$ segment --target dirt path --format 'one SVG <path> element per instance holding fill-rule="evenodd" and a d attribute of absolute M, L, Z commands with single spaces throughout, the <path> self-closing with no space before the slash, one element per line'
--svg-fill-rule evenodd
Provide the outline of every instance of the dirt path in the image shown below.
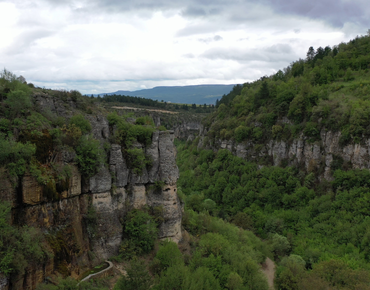
<path fill-rule="evenodd" d="M 123 107 L 114 106 L 111 108 L 116 109 L 127 109 L 136 111 L 139 110 L 143 110 L 156 112 L 172 114 L 178 114 L 178 112 L 169 111 L 165 110 L 155 109 L 148 109 L 131 107 L 127 107 L 123 106 Z"/>
<path fill-rule="evenodd" d="M 268 282 L 269 288 L 273 290 L 274 288 L 274 283 L 275 269 L 275 265 L 273 261 L 269 258 L 267 257 L 264 264 L 262 266 L 262 271 L 266 277 Z"/>

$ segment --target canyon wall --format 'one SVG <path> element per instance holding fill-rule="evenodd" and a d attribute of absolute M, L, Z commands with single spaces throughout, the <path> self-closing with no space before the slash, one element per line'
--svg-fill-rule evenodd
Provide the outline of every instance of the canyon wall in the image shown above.
<path fill-rule="evenodd" d="M 316 171 L 320 177 L 332 181 L 333 161 L 337 162 L 336 169 L 340 166 L 343 168 L 366 169 L 370 169 L 370 139 L 365 139 L 359 144 L 350 144 L 343 146 L 339 143 L 341 132 L 333 132 L 322 129 L 320 133 L 320 140 L 313 142 L 307 137 L 302 134 L 297 138 L 288 141 L 280 140 L 271 140 L 261 146 L 250 141 L 239 143 L 232 140 L 218 140 L 212 144 L 201 134 L 198 147 L 203 147 L 215 150 L 222 149 L 227 149 L 235 155 L 242 158 L 262 164 L 267 164 L 277 166 L 293 165 L 309 172 Z"/>
<path fill-rule="evenodd" d="M 92 178 L 84 178 L 80 173 L 74 161 L 76 153 L 67 151 L 59 153 L 57 163 L 71 165 L 72 173 L 67 189 L 61 193 L 57 200 L 45 194 L 45 185 L 40 185 L 31 174 L 27 173 L 18 181 L 18 186 L 14 186 L 6 175 L 0 173 L 0 200 L 9 202 L 12 206 L 12 221 L 14 225 L 25 226 L 30 226 L 40 229 L 47 238 L 50 249 L 54 254 L 42 263 L 36 263 L 28 265 L 24 274 L 7 278 L 0 274 L 0 289 L 35 289 L 37 285 L 52 276 L 56 271 L 64 275 L 69 275 L 76 278 L 87 269 L 114 255 L 118 254 L 119 247 L 123 238 L 123 228 L 124 218 L 127 212 L 133 209 L 145 208 L 149 210 L 159 207 L 163 220 L 160 226 L 158 239 L 170 239 L 177 242 L 181 239 L 181 229 L 182 207 L 178 198 L 176 184 L 179 174 L 175 161 L 176 155 L 176 149 L 173 143 L 174 139 L 174 131 L 154 131 L 150 145 L 145 147 L 138 143 L 133 145 L 143 149 L 146 155 L 153 161 L 151 166 L 144 169 L 140 175 L 129 169 L 120 144 L 110 144 L 110 130 L 107 119 L 102 115 L 86 115 L 92 126 L 92 133 L 95 139 L 99 139 L 102 145 L 109 143 L 110 148 L 105 163 Z M 60 116 L 68 117 L 72 115 L 72 111 L 76 104 L 71 101 L 69 105 L 47 95 L 37 95 L 35 99 L 40 108 L 47 109 Z"/>

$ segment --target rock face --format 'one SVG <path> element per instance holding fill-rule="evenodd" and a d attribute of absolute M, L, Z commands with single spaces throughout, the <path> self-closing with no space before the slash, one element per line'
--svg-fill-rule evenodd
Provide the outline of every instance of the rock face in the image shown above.
<path fill-rule="evenodd" d="M 6 201 L 11 203 L 13 208 L 13 221 L 20 225 L 27 225 L 41 229 L 50 238 L 68 247 L 68 255 L 63 254 L 57 247 L 53 249 L 54 257 L 39 265 L 29 265 L 24 275 L 13 277 L 9 280 L 0 274 L 0 289 L 33 289 L 47 277 L 52 275 L 54 271 L 61 269 L 75 278 L 87 269 L 105 259 L 117 254 L 123 235 L 122 231 L 124 218 L 127 212 L 135 208 L 155 208 L 162 212 L 163 222 L 160 226 L 159 238 L 163 239 L 167 238 L 177 242 L 181 239 L 181 228 L 182 208 L 177 193 L 176 183 L 179 175 L 175 160 L 174 132 L 156 132 L 152 135 L 152 143 L 143 149 L 153 162 L 151 167 L 145 168 L 140 176 L 128 168 L 121 146 L 117 144 L 112 144 L 108 156 L 107 165 L 101 167 L 97 174 L 87 179 L 82 177 L 73 161 L 73 156 L 68 152 L 64 152 L 59 162 L 71 164 L 72 175 L 69 181 L 68 189 L 59 194 L 58 200 L 51 200 L 45 193 L 44 186 L 39 184 L 31 174 L 26 174 L 18 184 L 22 185 L 17 189 L 5 174 L 0 174 L 0 201 Z M 94 136 L 103 143 L 109 140 L 109 129 L 107 120 L 101 116 L 89 116 Z M 68 112 L 60 107 L 58 103 L 52 98 L 41 95 L 36 97 L 36 102 L 55 112 L 62 112 L 67 116 Z"/>
<path fill-rule="evenodd" d="M 344 146 L 339 145 L 339 141 L 341 134 L 340 132 L 333 132 L 323 129 L 320 134 L 321 140 L 312 143 L 302 134 L 299 138 L 295 139 L 290 142 L 286 142 L 282 140 L 272 140 L 262 147 L 258 147 L 253 142 L 237 143 L 232 141 L 220 140 L 211 148 L 222 148 L 230 151 L 237 156 L 243 158 L 257 161 L 267 157 L 269 162 L 276 166 L 286 164 L 299 166 L 303 169 L 310 171 L 319 169 L 320 177 L 328 180 L 332 180 L 331 164 L 334 159 L 340 159 L 342 163 L 356 169 L 370 169 L 370 139 L 366 140 L 360 144 L 352 144 Z M 203 142 L 204 138 L 201 138 L 199 146 L 211 147 Z"/>

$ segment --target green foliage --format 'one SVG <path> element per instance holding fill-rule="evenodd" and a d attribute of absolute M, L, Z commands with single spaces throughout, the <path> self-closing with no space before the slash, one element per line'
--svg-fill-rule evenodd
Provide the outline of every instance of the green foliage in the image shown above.
<path fill-rule="evenodd" d="M 77 153 L 76 159 L 81 173 L 88 177 L 92 176 L 97 172 L 99 167 L 102 163 L 104 152 L 101 148 L 98 140 L 93 139 L 93 137 L 89 135 L 85 135 L 80 138 L 78 145 L 76 149 L 76 155 Z"/>
<path fill-rule="evenodd" d="M 300 59 L 277 73 L 268 77 L 263 77 L 253 82 L 237 86 L 236 90 L 225 96 L 216 104 L 218 110 L 206 118 L 204 124 L 207 130 L 207 136 L 213 143 L 219 139 L 230 139 L 234 137 L 237 142 L 249 141 L 257 143 L 272 136 L 289 142 L 290 135 L 280 134 L 283 122 L 287 119 L 299 126 L 293 137 L 299 136 L 303 132 L 313 142 L 320 139 L 320 130 L 323 128 L 334 131 L 342 131 L 342 145 L 352 142 L 358 143 L 364 134 L 369 138 L 370 134 L 367 129 L 370 104 L 368 98 L 370 88 L 368 67 L 370 60 L 368 53 L 370 45 L 370 36 L 363 36 L 333 48 L 327 47 L 314 49 L 310 48 L 309 55 L 313 55 L 304 60 Z M 252 133 L 246 129 L 259 127 Z"/>
<path fill-rule="evenodd" d="M 27 227 L 18 228 L 10 224 L 10 214 L 11 208 L 9 204 L 5 203 L 0 203 L 0 272 L 7 276 L 11 274 L 23 274 L 27 266 L 31 264 L 36 264 L 44 261 L 47 256 L 52 255 L 45 248 L 45 240 L 43 235 L 39 229 Z"/>
<path fill-rule="evenodd" d="M 10 176 L 21 176 L 25 173 L 26 169 L 26 165 L 30 160 L 32 156 L 36 153 L 36 146 L 27 142 L 26 144 L 20 143 L 21 142 L 16 142 L 10 139 L 6 139 L 0 134 L 0 163 L 7 166 L 8 171 Z"/>
<path fill-rule="evenodd" d="M 90 132 L 91 132 L 92 128 L 90 123 L 88 120 L 87 121 L 83 115 L 79 114 L 80 115 L 75 115 L 70 118 L 69 123 L 70 125 L 74 125 L 80 129 L 82 133 L 82 134 L 86 134 Z"/>
<path fill-rule="evenodd" d="M 255 164 L 234 156 L 227 150 L 219 150 L 215 155 L 207 150 L 197 150 L 196 145 L 179 143 L 178 148 L 178 165 L 180 169 L 180 177 L 178 184 L 185 195 L 186 209 L 183 218 L 183 226 L 190 234 L 200 236 L 198 251 L 200 252 L 198 259 L 194 256 L 191 263 L 194 267 L 210 265 L 200 257 L 220 256 L 225 257 L 225 250 L 229 248 L 222 238 L 215 235 L 208 239 L 208 230 L 214 228 L 213 221 L 203 204 L 206 199 L 212 199 L 216 204 L 216 209 L 212 214 L 230 221 L 242 227 L 253 229 L 262 239 L 267 239 L 277 262 L 281 261 L 277 271 L 277 280 L 278 289 L 310 289 L 317 284 L 324 289 L 329 289 L 330 281 L 326 278 L 306 271 L 325 261 L 342 260 L 346 266 L 341 275 L 358 275 L 369 269 L 370 253 L 369 249 L 370 243 L 368 208 L 370 197 L 370 170 L 350 170 L 343 160 L 334 155 L 331 166 L 335 176 L 333 182 L 317 180 L 317 166 L 312 163 L 307 174 L 291 167 L 282 168 L 266 166 L 259 169 Z M 221 276 L 221 270 L 214 270 L 213 274 L 220 279 L 221 286 L 226 285 L 231 272 L 235 272 L 245 281 L 243 276 L 237 271 L 232 270 Z M 355 289 L 356 281 L 350 280 L 343 289 Z M 230 275 L 238 282 L 237 275 Z M 334 267 L 330 275 L 336 272 Z M 360 272 L 354 273 L 350 268 Z"/>
<path fill-rule="evenodd" d="M 145 155 L 143 150 L 138 148 L 133 148 L 131 149 L 127 149 L 126 152 L 128 167 L 133 170 L 136 174 L 140 175 L 145 167 L 147 166 L 151 166 L 152 162 L 149 158 Z"/>
<path fill-rule="evenodd" d="M 122 119 L 117 113 L 116 111 L 113 112 L 108 114 L 107 117 L 110 127 L 111 126 L 117 125 Z"/>
<path fill-rule="evenodd" d="M 154 124 L 153 119 L 149 116 L 142 116 L 144 117 L 140 117 L 136 119 L 135 123 L 138 125 L 147 125 L 154 126 Z"/>
<path fill-rule="evenodd" d="M 241 142 L 248 139 L 250 137 L 252 130 L 250 127 L 246 127 L 241 125 L 237 129 L 236 127 L 235 134 L 235 139 L 237 142 Z"/>
<path fill-rule="evenodd" d="M 29 92 L 25 92 L 21 90 L 16 90 L 9 93 L 5 102 L 9 107 L 10 109 L 10 116 L 14 117 L 18 115 L 26 110 L 31 108 L 32 107 L 32 103 L 29 94 Z"/>
<path fill-rule="evenodd" d="M 136 255 L 140 255 L 144 253 L 147 253 L 153 249 L 155 240 L 157 235 L 157 229 L 156 224 L 152 217 L 144 211 L 136 210 L 132 210 L 127 214 L 126 219 L 124 225 L 124 233 L 126 237 L 129 241 L 124 243 L 121 247 L 121 253 L 126 256 L 125 252 L 130 254 L 127 256 Z"/>
<path fill-rule="evenodd" d="M 78 282 L 78 281 L 70 277 L 68 277 L 64 279 L 59 277 L 56 281 L 52 281 L 57 284 L 55 285 L 51 283 L 45 284 L 39 284 L 36 289 L 37 290 L 108 290 L 109 288 L 109 284 L 103 280 L 90 280 L 82 282 Z"/>
<path fill-rule="evenodd" d="M 151 288 L 152 282 L 151 277 L 146 269 L 144 262 L 141 261 L 134 258 L 126 269 L 127 275 L 121 277 L 116 284 L 113 289 L 116 290 L 146 290 Z"/>
<path fill-rule="evenodd" d="M 169 241 L 164 241 L 160 246 L 157 252 L 156 257 L 159 261 L 160 263 L 160 268 L 163 270 L 167 269 L 170 267 L 175 267 L 179 266 L 184 265 L 184 263 L 182 255 L 176 243 Z"/>

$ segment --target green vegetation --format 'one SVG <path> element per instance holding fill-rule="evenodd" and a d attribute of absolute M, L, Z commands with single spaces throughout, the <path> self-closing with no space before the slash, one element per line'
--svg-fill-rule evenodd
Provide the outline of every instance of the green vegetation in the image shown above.
<path fill-rule="evenodd" d="M 36 289 L 37 290 L 106 290 L 110 289 L 109 287 L 109 283 L 104 279 L 94 280 L 90 279 L 89 281 L 83 282 L 79 282 L 76 280 L 70 277 L 64 279 L 62 278 L 58 278 L 57 280 L 47 283 L 40 284 Z"/>
<path fill-rule="evenodd" d="M 346 170 L 336 169 L 333 182 L 319 181 L 313 173 L 305 173 L 294 167 L 285 168 L 266 166 L 260 168 L 255 164 L 234 156 L 227 150 L 220 150 L 216 153 L 210 150 L 197 149 L 196 143 L 188 145 L 179 143 L 178 163 L 181 175 L 178 183 L 184 196 L 188 210 L 184 217 L 184 225 L 191 233 L 193 223 L 188 221 L 190 212 L 197 212 L 201 215 L 209 214 L 220 217 L 241 227 L 252 231 L 262 238 L 267 240 L 273 254 L 272 258 L 279 263 L 276 282 L 278 289 L 310 289 L 310 285 L 318 283 L 326 289 L 342 283 L 344 289 L 354 289 L 370 282 L 369 273 L 369 232 L 368 199 L 370 195 L 370 170 Z M 328 267 L 323 275 L 318 269 Z M 343 280 L 336 274 L 337 269 L 342 274 Z M 202 234 L 201 229 L 193 233 Z M 336 278 L 330 278 L 332 274 Z"/>
<path fill-rule="evenodd" d="M 0 272 L 7 276 L 10 274 L 23 274 L 26 267 L 32 264 L 36 264 L 41 263 L 46 260 L 46 258 L 52 255 L 47 246 L 45 238 L 39 229 L 23 226 L 25 227 L 17 227 L 10 224 L 10 214 L 11 208 L 9 204 L 5 203 L 0 203 Z"/>
<path fill-rule="evenodd" d="M 123 154 L 126 158 L 128 165 L 135 173 L 140 175 L 145 168 L 152 166 L 152 161 L 149 157 L 145 155 L 144 150 L 142 146 L 146 147 L 150 145 L 152 141 L 152 135 L 155 130 L 154 123 L 151 117 L 147 116 L 137 118 L 134 125 L 128 121 L 129 116 L 120 116 L 115 112 L 108 114 L 109 125 L 116 128 L 113 138 L 113 141 L 122 145 Z M 137 147 L 136 143 L 142 144 Z"/>
<path fill-rule="evenodd" d="M 205 122 L 208 132 L 207 136 L 211 142 L 218 139 L 234 139 L 238 142 L 251 141 L 255 144 L 262 144 L 268 140 L 275 139 L 289 141 L 297 137 L 302 132 L 312 142 L 321 140 L 320 133 L 322 129 L 341 132 L 341 144 L 345 145 L 351 142 L 358 143 L 365 138 L 370 137 L 369 124 L 370 102 L 368 98 L 370 90 L 369 73 L 370 59 L 370 36 L 366 35 L 333 47 L 319 48 L 315 50 L 311 47 L 308 52 L 306 60 L 301 59 L 293 63 L 282 71 L 268 77 L 266 76 L 254 82 L 235 86 L 231 92 L 220 100 L 217 104 L 218 109 Z"/>
<path fill-rule="evenodd" d="M 155 242 L 157 238 L 157 231 L 158 233 L 157 225 L 153 217 L 144 211 L 138 210 L 131 210 L 127 215 L 125 219 L 124 226 L 124 239 L 120 247 L 120 253 L 119 257 L 130 258 L 144 254 L 149 253 L 153 248 Z"/>
<path fill-rule="evenodd" d="M 96 99 L 99 102 L 105 103 L 111 105 L 115 105 L 122 106 L 122 103 L 137 106 L 141 106 L 148 107 L 157 108 L 165 110 L 172 110 L 184 112 L 205 113 L 209 113 L 214 111 L 214 105 L 210 105 L 204 104 L 205 105 L 187 104 L 180 104 L 174 103 L 174 104 L 147 98 L 129 96 L 112 94 L 113 95 L 105 95 L 102 97 L 98 96 Z M 95 99 L 92 95 L 91 98 Z"/>
<path fill-rule="evenodd" d="M 93 176 L 98 170 L 98 165 L 102 164 L 103 158 L 103 152 L 100 146 L 99 141 L 94 139 L 91 135 L 86 135 L 81 137 L 76 148 L 76 155 L 77 153 L 76 159 L 81 173 L 89 177 Z"/>
<path fill-rule="evenodd" d="M 176 245 L 172 242 L 164 242 L 159 248 L 153 261 L 156 272 L 160 272 L 158 280 L 154 289 L 191 289 L 268 289 L 266 281 L 261 272 L 258 264 L 263 262 L 266 256 L 269 252 L 269 247 L 265 245 L 252 233 L 238 228 L 220 219 L 211 216 L 207 213 L 197 213 L 191 210 L 186 210 L 183 221 L 183 225 L 190 234 L 190 243 L 192 247 L 190 256 L 182 256 Z"/>
<path fill-rule="evenodd" d="M 141 260 L 134 259 L 128 264 L 130 265 L 126 268 L 127 276 L 122 276 L 115 285 L 114 290 L 145 290 L 150 289 L 152 283 L 152 279 L 145 265 Z"/>
<path fill-rule="evenodd" d="M 74 125 L 77 127 L 81 129 L 82 134 L 86 134 L 90 132 L 92 128 L 91 125 L 88 120 L 85 119 L 83 115 L 79 114 L 80 115 L 76 115 L 70 118 L 69 123 L 70 125 Z"/>

